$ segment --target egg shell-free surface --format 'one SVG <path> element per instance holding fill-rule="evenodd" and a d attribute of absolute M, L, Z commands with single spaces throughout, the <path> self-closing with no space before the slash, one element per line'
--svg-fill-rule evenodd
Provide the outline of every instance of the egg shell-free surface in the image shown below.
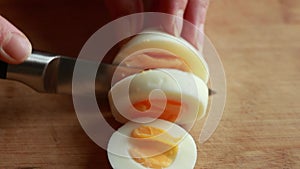
<path fill-rule="evenodd" d="M 128 121 L 128 117 L 132 117 L 134 110 L 131 110 L 133 103 L 149 99 L 150 93 L 153 91 L 158 89 L 164 93 L 167 99 L 175 101 L 182 102 L 185 106 L 183 106 L 180 114 L 176 121 L 176 123 L 180 124 L 193 123 L 196 119 L 200 119 L 205 115 L 207 107 L 208 101 L 208 89 L 205 83 L 199 78 L 191 73 L 183 72 L 178 70 L 172 69 L 156 69 L 152 70 L 145 71 L 139 74 L 129 76 L 115 84 L 110 91 L 109 96 L 109 101 L 112 112 L 117 121 L 124 123 Z M 155 98 L 162 98 L 159 96 L 153 96 L 155 100 Z M 118 111 L 122 111 L 121 113 Z"/>
<path fill-rule="evenodd" d="M 181 58 L 185 61 L 192 71 L 195 74 L 199 77 L 207 84 L 209 77 L 209 70 L 208 66 L 201 53 L 194 48 L 193 46 L 183 39 L 175 37 L 166 33 L 161 32 L 157 31 L 145 31 L 135 37 L 131 40 L 123 47 L 115 58 L 114 63 L 118 64 L 123 62 L 124 59 L 133 53 L 141 50 L 153 48 L 166 50 Z"/>
<path fill-rule="evenodd" d="M 167 169 L 193 169 L 195 165 L 197 158 L 197 148 L 195 143 L 192 137 L 184 129 L 173 123 L 163 120 L 158 119 L 154 120 L 154 121 L 144 124 L 140 124 L 132 122 L 128 122 L 116 131 L 112 136 L 109 142 L 108 147 L 108 157 L 111 164 L 114 169 L 145 169 L 145 167 L 133 160 L 130 156 L 128 152 L 129 148 L 130 148 L 129 139 L 131 132 L 142 125 L 145 125 L 163 129 L 164 130 L 174 137 L 182 137 L 182 139 L 178 145 L 178 152 L 176 157 L 174 161 Z"/>

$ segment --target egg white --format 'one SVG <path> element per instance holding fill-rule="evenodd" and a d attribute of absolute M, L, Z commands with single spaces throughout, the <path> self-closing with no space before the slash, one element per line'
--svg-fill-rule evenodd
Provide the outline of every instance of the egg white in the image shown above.
<path fill-rule="evenodd" d="M 208 66 L 201 53 L 195 49 L 192 45 L 182 38 L 175 37 L 166 33 L 161 32 L 157 31 L 146 31 L 136 36 L 125 45 L 120 51 L 115 58 L 113 62 L 115 64 L 119 64 L 123 62 L 129 56 L 135 52 L 140 51 L 146 49 L 159 49 L 167 51 L 183 59 L 184 61 L 190 68 L 195 75 L 199 77 L 207 84 L 209 77 L 209 70 Z"/>
<path fill-rule="evenodd" d="M 129 140 L 130 135 L 133 130 L 141 126 L 141 125 L 145 125 L 163 129 L 164 130 L 174 137 L 182 137 L 178 145 L 178 150 L 177 155 L 173 163 L 165 169 L 193 169 L 196 163 L 197 157 L 197 148 L 192 136 L 187 133 L 184 129 L 173 123 L 164 120 L 158 119 L 146 119 L 149 120 L 153 120 L 152 122 L 144 124 L 129 122 L 124 125 L 115 132 L 110 139 L 107 150 L 109 162 L 114 169 L 147 169 L 143 166 L 132 159 L 128 151 L 130 147 Z"/>
<path fill-rule="evenodd" d="M 124 123 L 130 120 L 133 121 L 132 116 L 134 114 L 135 110 L 130 109 L 132 103 L 134 103 L 148 99 L 152 91 L 157 90 L 157 89 L 161 91 L 165 94 L 166 98 L 170 100 L 181 102 L 187 106 L 183 107 L 180 114 L 175 123 L 182 125 L 191 124 L 195 122 L 195 120 L 202 118 L 206 112 L 208 101 L 208 89 L 205 83 L 199 78 L 193 74 L 173 69 L 153 69 L 155 70 L 150 70 L 137 74 L 129 76 L 116 83 L 111 89 L 109 93 L 109 102 L 113 115 L 117 121 Z M 154 99 L 162 97 L 160 95 L 151 97 Z M 157 113 L 161 113 L 161 111 Z"/>

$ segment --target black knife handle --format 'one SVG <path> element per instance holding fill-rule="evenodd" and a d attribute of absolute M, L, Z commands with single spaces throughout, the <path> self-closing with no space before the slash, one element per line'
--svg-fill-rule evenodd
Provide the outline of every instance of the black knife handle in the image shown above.
<path fill-rule="evenodd" d="M 7 70 L 8 64 L 4 62 L 0 61 L 0 79 L 6 79 L 7 75 Z"/>

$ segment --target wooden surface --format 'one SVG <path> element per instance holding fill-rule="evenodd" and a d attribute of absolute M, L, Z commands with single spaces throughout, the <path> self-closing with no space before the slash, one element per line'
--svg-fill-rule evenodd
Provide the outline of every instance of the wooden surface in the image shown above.
<path fill-rule="evenodd" d="M 207 21 L 206 31 L 218 50 L 224 64 L 228 85 L 228 91 L 227 102 L 223 118 L 217 130 L 209 141 L 204 144 L 198 145 L 198 160 L 196 168 L 207 169 L 241 168 L 258 169 L 268 168 L 277 169 L 300 169 L 300 23 L 300 1 L 296 0 L 212 0 Z M 21 84 L 13 82 L 0 80 L 0 169 L 10 169 L 32 167 L 41 168 L 76 169 L 99 168 L 103 169 L 110 168 L 106 156 L 106 152 L 93 143 L 87 136 L 79 125 L 73 107 L 71 97 L 58 95 L 40 94 Z M 99 11 L 97 5 L 101 5 L 100 1 L 75 2 L 70 0 L 42 2 L 37 0 L 24 1 L 10 0 L 2 0 L 0 4 L 0 13 L 22 29 L 30 38 L 35 48 L 68 55 L 76 55 L 87 38 L 102 25 L 98 23 L 108 21 L 102 16 L 105 11 Z M 200 129 L 196 128 L 193 132 L 195 138 Z"/>

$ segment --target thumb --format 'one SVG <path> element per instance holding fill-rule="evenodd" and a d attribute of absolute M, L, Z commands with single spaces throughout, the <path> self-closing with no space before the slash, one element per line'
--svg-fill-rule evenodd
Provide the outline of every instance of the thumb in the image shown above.
<path fill-rule="evenodd" d="M 30 54 L 32 50 L 32 47 L 30 42 L 22 32 L 21 32 L 4 18 L 0 15 L 0 60 L 1 60 L 10 64 L 17 64 L 23 62 Z"/>

